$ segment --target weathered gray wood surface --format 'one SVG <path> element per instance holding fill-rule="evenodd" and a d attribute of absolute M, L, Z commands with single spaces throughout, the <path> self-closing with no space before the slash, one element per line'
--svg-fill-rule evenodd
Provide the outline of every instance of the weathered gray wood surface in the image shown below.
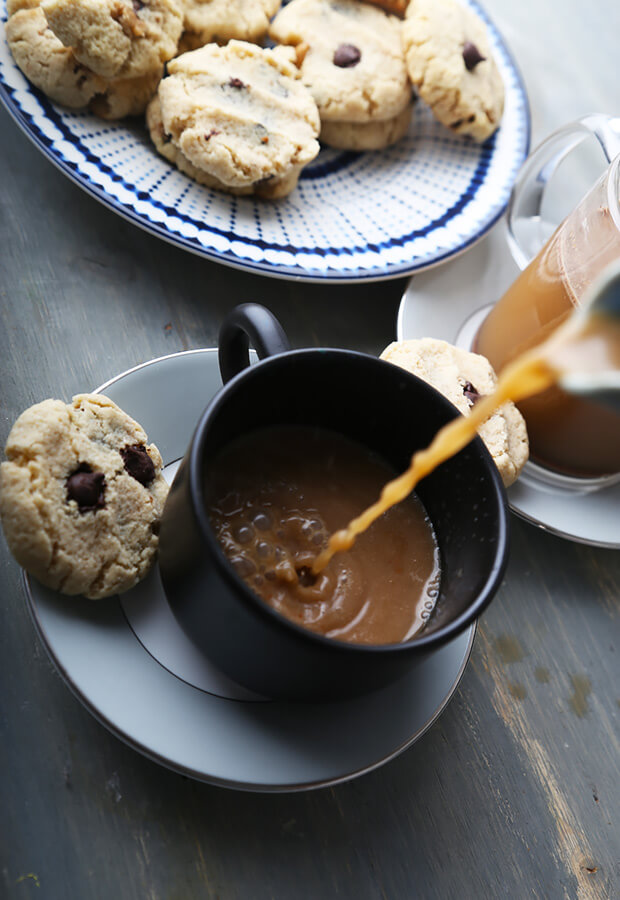
<path fill-rule="evenodd" d="M 468 669 L 453 702 L 423 739 L 398 759 L 355 782 L 309 794 L 268 796 L 238 793 L 196 783 L 157 766 L 112 737 L 69 692 L 42 650 L 27 614 L 19 571 L 1 539 L 0 721 L 0 895 L 9 898 L 179 900 L 201 897 L 234 900 L 345 898 L 610 898 L 620 896 L 620 807 L 618 599 L 620 595 L 620 553 L 570 544 L 513 519 L 512 555 L 504 585 L 483 620 Z M 201 261 L 130 226 L 92 200 L 51 166 L 0 110 L 2 189 L 0 196 L 0 441 L 21 409 L 48 396 L 71 397 L 144 360 L 177 350 L 214 345 L 221 318 L 234 303 L 250 299 L 266 303 L 279 317 L 295 346 L 327 344 L 378 353 L 394 336 L 395 319 L 404 281 L 364 287 L 316 287 L 258 278 Z M 618 9 L 608 0 L 587 10 L 602 43 L 585 47 L 592 62 L 580 84 L 573 66 L 583 49 L 577 4 L 563 5 L 561 14 L 532 3 L 488 5 L 522 64 L 533 97 L 535 137 L 593 108 L 612 110 Z M 547 29 L 549 51 L 531 49 L 532 21 Z M 541 72 L 556 80 L 555 94 Z"/>

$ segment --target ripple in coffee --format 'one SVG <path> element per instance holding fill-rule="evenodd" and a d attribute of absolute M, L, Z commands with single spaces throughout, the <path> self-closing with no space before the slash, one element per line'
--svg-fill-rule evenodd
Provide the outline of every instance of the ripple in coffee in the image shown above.
<path fill-rule="evenodd" d="M 395 473 L 383 460 L 352 440 L 331 431 L 298 426 L 276 426 L 253 432 L 228 445 L 210 465 L 206 481 L 207 505 L 212 528 L 233 568 L 263 601 L 295 623 L 316 632 L 342 641 L 370 644 L 397 643 L 408 639 L 421 629 L 432 612 L 440 585 L 439 553 L 432 525 L 415 493 L 386 512 L 345 554 L 339 554 L 325 570 L 313 576 L 311 565 L 332 534 L 373 501 Z"/>

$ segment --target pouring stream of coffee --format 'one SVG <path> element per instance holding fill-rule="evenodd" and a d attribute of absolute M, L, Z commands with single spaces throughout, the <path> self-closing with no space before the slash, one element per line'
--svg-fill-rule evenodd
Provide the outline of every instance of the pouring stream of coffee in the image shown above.
<path fill-rule="evenodd" d="M 405 498 L 421 480 L 443 462 L 466 446 L 475 436 L 478 428 L 496 409 L 509 400 L 517 402 L 542 391 L 556 383 L 565 390 L 590 395 L 603 402 L 609 402 L 620 411 L 620 265 L 612 264 L 592 287 L 581 305 L 542 343 L 506 366 L 499 378 L 494 393 L 478 400 L 467 417 L 460 416 L 441 428 L 429 446 L 413 455 L 410 466 L 405 472 L 385 485 L 378 500 L 350 522 L 347 527 L 332 534 L 327 545 L 315 559 L 310 569 L 315 576 L 322 571 L 335 553 L 348 550 L 358 536 L 388 509 Z"/>

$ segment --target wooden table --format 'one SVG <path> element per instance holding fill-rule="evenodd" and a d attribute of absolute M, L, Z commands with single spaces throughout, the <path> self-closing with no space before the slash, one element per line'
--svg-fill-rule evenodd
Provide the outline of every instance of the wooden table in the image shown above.
<path fill-rule="evenodd" d="M 610 898 L 620 896 L 620 810 L 618 598 L 620 594 L 620 552 L 579 545 L 551 536 L 513 517 L 512 553 L 504 584 L 481 622 L 470 663 L 454 699 L 426 736 L 396 760 L 356 781 L 306 794 L 261 795 L 230 791 L 189 780 L 151 762 L 113 737 L 73 697 L 42 650 L 26 610 L 20 571 L 1 540 L 2 620 L 0 643 L 1 698 L 0 895 L 50 900 L 219 898 L 223 900 L 318 900 L 322 898 Z M 48 396 L 70 398 L 143 361 L 182 349 L 213 346 L 221 318 L 236 303 L 251 299 L 265 303 L 279 316 L 294 346 L 331 345 L 378 353 L 394 336 L 396 315 L 405 280 L 357 287 L 322 287 L 264 279 L 205 262 L 141 232 L 98 204 L 51 166 L 0 110 L 1 218 L 0 440 L 23 408 Z M 564 122 L 592 111 L 617 112 L 617 42 L 620 14 L 616 0 L 599 0 L 594 4 L 493 0 L 486 5 L 522 67 L 532 103 L 534 143 Z"/>

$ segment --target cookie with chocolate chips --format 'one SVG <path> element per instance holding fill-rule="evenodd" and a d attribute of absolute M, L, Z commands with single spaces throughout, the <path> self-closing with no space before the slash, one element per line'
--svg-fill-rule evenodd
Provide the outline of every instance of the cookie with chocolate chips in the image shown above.
<path fill-rule="evenodd" d="M 454 346 L 445 341 L 432 338 L 423 338 L 390 343 L 379 357 L 403 368 L 430 384 L 451 401 L 463 415 L 467 416 L 471 408 L 481 396 L 490 394 L 494 391 L 497 381 L 493 368 L 485 357 Z M 478 430 L 500 472 L 504 485 L 508 486 L 516 480 L 529 456 L 529 444 L 525 422 L 521 414 L 512 402 L 508 402 L 489 417 Z"/>
<path fill-rule="evenodd" d="M 0 515 L 6 540 L 18 563 L 42 583 L 65 594 L 79 594 L 95 599 L 128 590 L 147 574 L 157 552 L 159 523 L 168 488 L 162 474 L 162 460 L 158 449 L 150 443 L 142 427 L 104 395 L 77 395 L 69 405 L 51 398 L 31 407 L 20 415 L 9 434 L 5 450 L 7 459 L 0 466 Z"/>
<path fill-rule="evenodd" d="M 403 21 L 374 6 L 354 0 L 292 0 L 274 17 L 269 32 L 271 38 L 283 44 L 293 45 L 299 49 L 301 79 L 311 92 L 318 107 L 322 122 L 347 122 L 364 123 L 396 119 L 411 103 L 412 91 L 406 69 L 401 37 Z"/>
<path fill-rule="evenodd" d="M 428 104 L 435 117 L 455 133 L 468 136 L 479 142 L 486 140 L 498 128 L 503 113 L 504 89 L 502 78 L 494 59 L 485 24 L 477 15 L 456 0 L 411 0 L 406 11 L 403 27 L 403 45 L 409 76 L 421 99 Z"/>
<path fill-rule="evenodd" d="M 298 179 L 300 168 L 295 168 L 282 177 L 265 178 L 245 186 L 234 187 L 226 184 L 194 165 L 173 142 L 163 126 L 159 96 L 154 96 L 147 109 L 146 122 L 151 138 L 158 152 L 176 166 L 180 170 L 198 183 L 210 188 L 235 195 L 253 195 L 265 199 L 274 199 L 288 195 L 296 186 Z"/>
<path fill-rule="evenodd" d="M 160 153 L 197 181 L 231 193 L 249 193 L 265 197 L 281 197 L 293 190 L 303 167 L 318 154 L 319 114 L 312 96 L 299 79 L 292 48 L 263 48 L 242 41 L 230 41 L 224 48 L 212 43 L 176 58 L 167 65 L 168 76 L 162 80 L 147 113 L 147 122 L 152 139 Z"/>
<path fill-rule="evenodd" d="M 182 11 L 176 0 L 42 0 L 41 8 L 51 29 L 65 47 L 71 48 L 77 60 L 93 72 L 107 79 L 133 79 L 160 73 L 164 63 L 175 55 L 183 25 Z"/>
<path fill-rule="evenodd" d="M 48 26 L 45 16 L 37 2 L 31 3 L 26 0 L 9 0 L 7 7 L 8 18 L 5 27 L 7 42 L 15 62 L 25 77 L 52 100 L 70 108 L 83 108 L 97 95 L 105 90 L 107 81 L 78 62 L 71 48 L 65 47 Z"/>
<path fill-rule="evenodd" d="M 8 18 L 5 28 L 8 45 L 16 63 L 25 76 L 52 100 L 70 108 L 88 108 L 103 119 L 119 119 L 126 116 L 142 114 L 156 90 L 164 69 L 164 63 L 160 62 L 147 74 L 134 77 L 108 78 L 98 74 L 78 59 L 72 47 L 65 46 L 49 26 L 39 0 L 8 0 L 7 7 Z"/>

